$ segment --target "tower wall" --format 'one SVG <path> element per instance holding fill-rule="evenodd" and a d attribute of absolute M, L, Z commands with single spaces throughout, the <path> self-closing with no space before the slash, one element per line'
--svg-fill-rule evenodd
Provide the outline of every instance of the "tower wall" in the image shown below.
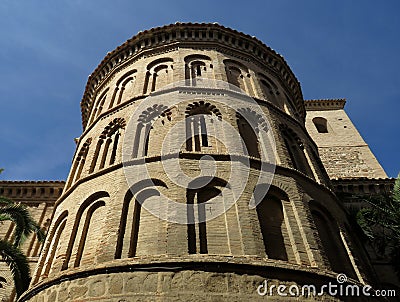
<path fill-rule="evenodd" d="M 330 178 L 357 178 L 361 177 L 372 178 L 387 178 L 386 174 L 374 155 L 368 145 L 361 136 L 344 109 L 345 100 L 311 100 L 305 102 L 307 111 L 306 124 L 307 130 L 317 145 L 323 163 L 328 173 Z M 320 118 L 325 119 L 327 124 L 327 133 L 319 133 L 314 121 Z"/>

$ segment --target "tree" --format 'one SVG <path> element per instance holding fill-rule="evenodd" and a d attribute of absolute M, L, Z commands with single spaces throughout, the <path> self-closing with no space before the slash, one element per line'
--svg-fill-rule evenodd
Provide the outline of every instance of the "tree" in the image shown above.
<path fill-rule="evenodd" d="M 27 258 L 22 252 L 21 250 L 9 242 L 5 240 L 0 240 L 0 254 L 3 260 L 9 267 L 13 277 L 17 296 L 18 297 L 28 288 L 30 280 L 30 270 Z"/>
<path fill-rule="evenodd" d="M 369 206 L 362 209 L 357 213 L 357 221 L 364 233 L 369 239 L 372 245 L 380 256 L 384 257 L 388 257 L 395 270 L 398 277 L 400 278 L 400 173 L 395 182 L 393 190 L 389 193 L 371 196 L 367 198 L 363 198 L 368 204 Z"/>
<path fill-rule="evenodd" d="M 0 255 L 3 260 L 9 267 L 14 280 L 17 297 L 18 297 L 28 288 L 30 280 L 30 271 L 27 258 L 20 249 L 24 241 L 30 234 L 35 233 L 35 234 L 40 242 L 44 241 L 45 236 L 44 232 L 40 229 L 39 225 L 34 221 L 25 205 L 13 202 L 13 201 L 7 198 L 0 196 L 0 225 L 6 221 L 14 222 L 15 226 L 11 242 L 0 238 Z"/>

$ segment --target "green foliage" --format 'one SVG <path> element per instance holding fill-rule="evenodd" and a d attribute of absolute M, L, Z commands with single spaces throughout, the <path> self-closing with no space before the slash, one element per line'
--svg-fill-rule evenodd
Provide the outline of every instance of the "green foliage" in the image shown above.
<path fill-rule="evenodd" d="M 13 201 L 9 199 L 2 196 L 0 196 L 0 206 L 2 206 L 11 204 L 15 203 Z"/>
<path fill-rule="evenodd" d="M 392 197 L 394 202 L 397 207 L 400 205 L 400 175 L 399 173 L 398 177 L 395 182 L 392 194 Z M 397 209 L 398 211 L 398 208 Z"/>
<path fill-rule="evenodd" d="M 11 221 L 15 223 L 14 240 L 13 244 L 16 248 L 22 245 L 24 241 L 30 234 L 34 232 L 38 238 L 39 241 L 44 241 L 45 236 L 43 232 L 31 216 L 29 210 L 24 205 L 20 204 L 16 204 L 9 200 L 3 197 L 2 199 L 2 203 L 0 203 L 0 222 L 7 221 Z"/>
<path fill-rule="evenodd" d="M 369 239 L 372 245 L 381 257 L 389 257 L 391 263 L 394 267 L 399 278 L 400 278 L 400 173 L 392 190 L 389 194 L 374 195 L 364 199 L 370 206 L 360 210 L 357 214 L 357 222 Z"/>
<path fill-rule="evenodd" d="M 27 290 L 30 280 L 30 270 L 27 258 L 21 251 L 20 249 L 9 242 L 4 240 L 0 240 L 0 255 L 5 262 L 9 267 L 13 276 L 16 290 L 17 297 L 19 297 L 23 292 Z"/>
<path fill-rule="evenodd" d="M 350 206 L 347 210 L 349 218 L 348 220 L 351 225 L 352 229 L 356 232 L 357 236 L 363 241 L 367 240 L 367 241 L 372 239 L 373 237 L 372 233 L 365 220 L 363 216 L 362 216 L 358 207 Z"/>

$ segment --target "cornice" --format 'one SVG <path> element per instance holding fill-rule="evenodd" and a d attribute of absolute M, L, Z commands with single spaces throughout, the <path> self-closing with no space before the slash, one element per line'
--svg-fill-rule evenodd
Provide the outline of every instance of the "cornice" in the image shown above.
<path fill-rule="evenodd" d="M 343 109 L 345 105 L 346 101 L 346 99 L 342 98 L 344 99 L 320 99 L 308 100 L 304 100 L 304 104 L 306 111 L 313 111 L 330 110 L 334 110 Z"/>
<path fill-rule="evenodd" d="M 1 180 L 0 182 L 0 186 L 7 185 L 35 185 L 33 186 L 40 185 L 49 185 L 54 184 L 65 185 L 65 181 L 63 180 L 41 180 L 37 181 L 25 180 L 15 181 L 5 180 Z"/>
<path fill-rule="evenodd" d="M 368 183 L 394 183 L 396 179 L 397 178 L 373 178 L 361 177 L 359 178 L 341 178 L 331 179 L 331 182 L 334 183 L 338 184 L 343 183 L 350 184 L 357 183 L 355 184 Z"/>
<path fill-rule="evenodd" d="M 357 202 L 361 201 L 359 196 L 365 195 L 369 196 L 377 194 L 388 194 L 392 190 L 396 180 L 395 178 L 373 178 L 361 177 L 359 178 L 345 178 L 331 179 L 331 183 L 335 191 L 339 194 L 353 194 L 352 197 L 345 200 L 347 202 Z M 372 185 L 372 191 L 370 190 Z"/>
<path fill-rule="evenodd" d="M 108 54 L 89 77 L 81 103 L 82 118 L 83 128 L 86 128 L 90 108 L 89 103 L 98 88 L 109 75 L 114 73 L 117 69 L 131 58 L 145 51 L 156 47 L 165 46 L 177 42 L 181 44 L 190 43 L 216 43 L 229 46 L 235 49 L 245 51 L 251 57 L 255 57 L 269 67 L 279 74 L 281 78 L 285 80 L 293 91 L 297 99 L 302 99 L 301 87 L 299 82 L 282 56 L 256 38 L 232 29 L 230 29 L 215 23 L 176 23 L 140 32 Z M 304 108 L 300 108 L 300 113 L 305 116 Z"/>
<path fill-rule="evenodd" d="M 40 203 L 44 202 L 53 204 L 59 196 L 61 196 L 63 189 L 65 185 L 65 181 L 60 181 L 56 180 L 54 181 L 0 181 L 0 195 L 15 201 L 20 202 L 31 205 Z"/>

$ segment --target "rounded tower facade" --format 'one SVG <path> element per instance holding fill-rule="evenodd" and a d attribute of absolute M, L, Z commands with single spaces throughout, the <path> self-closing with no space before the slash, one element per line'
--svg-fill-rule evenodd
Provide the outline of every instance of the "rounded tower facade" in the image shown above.
<path fill-rule="evenodd" d="M 368 264 L 351 233 L 344 209 L 330 189 L 329 179 L 319 158 L 317 147 L 305 130 L 305 107 L 299 82 L 282 57 L 257 39 L 216 24 L 176 24 L 141 32 L 107 55 L 89 78 L 81 104 L 83 132 L 79 139 L 64 193 L 56 203 L 51 225 L 29 290 L 21 297 L 21 301 L 183 301 L 265 299 L 256 291 L 266 279 L 270 285 L 320 285 L 335 281 L 338 273 L 346 274 L 350 283 L 365 284 L 370 276 Z M 236 176 L 243 171 L 247 173 L 246 180 Z M 267 173 L 267 177 L 259 178 L 263 171 Z M 212 173 L 203 172 L 211 166 Z"/>

